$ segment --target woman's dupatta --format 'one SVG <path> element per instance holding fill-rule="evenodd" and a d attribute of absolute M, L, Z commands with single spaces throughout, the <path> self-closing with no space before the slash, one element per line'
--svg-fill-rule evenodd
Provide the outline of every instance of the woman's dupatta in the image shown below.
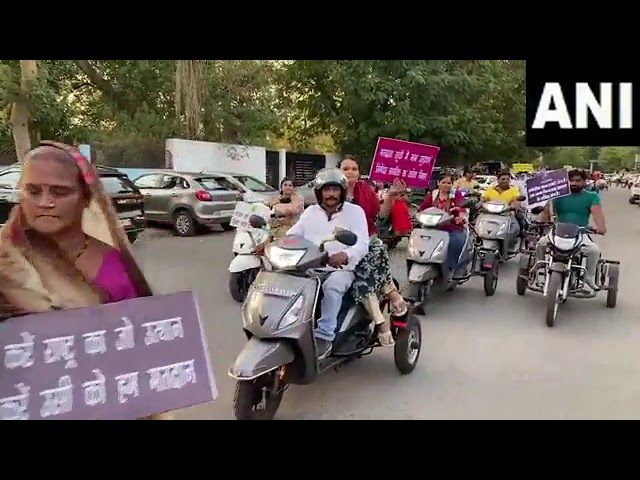
<path fill-rule="evenodd" d="M 83 275 L 55 244 L 29 230 L 26 226 L 21 205 L 17 205 L 12 209 L 9 219 L 0 231 L 0 320 L 21 315 L 62 309 L 86 307 L 103 303 L 103 294 L 87 282 Z M 130 251 L 130 245 L 120 224 L 111 199 L 105 194 L 94 167 L 76 150 L 66 145 L 52 142 L 42 142 L 41 146 L 49 146 L 65 150 L 76 162 L 90 193 L 90 202 L 83 212 L 82 227 L 84 233 L 118 250 L 128 274 L 140 296 L 149 296 L 153 293 Z M 148 417 L 150 419 L 164 419 L 165 415 Z"/>

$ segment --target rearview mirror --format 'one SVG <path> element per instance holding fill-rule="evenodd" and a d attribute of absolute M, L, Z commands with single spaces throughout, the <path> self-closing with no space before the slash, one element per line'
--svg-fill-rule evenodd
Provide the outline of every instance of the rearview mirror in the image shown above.
<path fill-rule="evenodd" d="M 526 200 L 526 197 L 522 195 L 521 195 L 516 198 L 517 201 L 521 202 Z"/>
<path fill-rule="evenodd" d="M 531 213 L 535 215 L 538 215 L 544 211 L 544 207 L 542 206 L 537 206 L 531 209 Z"/>
<path fill-rule="evenodd" d="M 249 223 L 251 227 L 258 229 L 260 229 L 266 226 L 266 220 L 262 217 L 259 215 L 255 215 L 255 214 L 250 216 Z"/>
<path fill-rule="evenodd" d="M 348 230 L 340 229 L 335 234 L 335 239 L 339 242 L 347 246 L 354 246 L 357 242 L 357 235 L 352 232 Z"/>

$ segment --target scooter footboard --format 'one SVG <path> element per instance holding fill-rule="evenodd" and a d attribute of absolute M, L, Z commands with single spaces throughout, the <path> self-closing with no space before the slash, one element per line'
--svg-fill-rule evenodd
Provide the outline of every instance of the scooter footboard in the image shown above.
<path fill-rule="evenodd" d="M 279 367 L 293 362 L 295 358 L 294 352 L 290 345 L 284 341 L 280 340 L 265 340 L 252 337 L 244 347 L 238 356 L 234 364 L 229 371 L 229 376 L 237 380 L 251 380 Z"/>

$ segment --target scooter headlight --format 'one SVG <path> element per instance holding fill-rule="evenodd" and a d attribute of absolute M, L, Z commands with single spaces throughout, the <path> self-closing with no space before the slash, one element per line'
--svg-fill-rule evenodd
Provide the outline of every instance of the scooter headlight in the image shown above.
<path fill-rule="evenodd" d="M 570 239 L 564 238 L 557 236 L 553 236 L 552 243 L 556 248 L 563 251 L 567 251 L 571 250 L 575 247 L 575 243 L 576 243 L 575 239 Z"/>
<path fill-rule="evenodd" d="M 506 208 L 506 204 L 498 203 L 485 203 L 484 208 L 487 212 L 491 213 L 498 214 L 502 213 Z"/>
<path fill-rule="evenodd" d="M 442 241 L 441 240 L 434 250 L 432 254 L 432 257 L 435 257 L 441 254 L 443 250 L 444 246 L 444 242 Z"/>
<path fill-rule="evenodd" d="M 432 227 L 436 226 L 441 219 L 443 214 L 420 213 L 417 217 L 418 222 L 423 225 L 427 227 Z"/>
<path fill-rule="evenodd" d="M 279 330 L 286 328 L 292 325 L 298 321 L 302 309 L 304 304 L 304 300 L 302 296 L 299 296 L 291 307 L 287 311 L 282 318 L 278 325 Z"/>
<path fill-rule="evenodd" d="M 267 250 L 266 255 L 268 260 L 275 268 L 280 269 L 294 268 L 305 254 L 305 250 L 292 250 L 284 249 L 274 245 L 272 245 Z"/>

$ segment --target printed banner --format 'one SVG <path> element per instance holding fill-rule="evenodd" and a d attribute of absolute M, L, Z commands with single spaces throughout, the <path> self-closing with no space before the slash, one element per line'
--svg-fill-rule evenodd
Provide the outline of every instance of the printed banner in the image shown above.
<path fill-rule="evenodd" d="M 535 171 L 535 167 L 533 164 L 527 163 L 514 163 L 512 167 L 513 172 L 516 173 L 531 173 Z"/>
<path fill-rule="evenodd" d="M 148 297 L 92 307 L 42 313 L 13 318 L 0 323 L 0 353 L 3 357 L 0 366 L 0 420 L 137 419 L 210 401 L 218 397 L 196 302 L 192 291 L 169 295 Z"/>
<path fill-rule="evenodd" d="M 530 207 L 545 203 L 552 199 L 570 195 L 570 185 L 567 171 L 561 168 L 560 170 L 546 171 L 526 180 L 526 186 L 527 202 Z"/>
<path fill-rule="evenodd" d="M 396 178 L 402 178 L 410 188 L 428 188 L 440 147 L 394 139 L 379 137 L 377 146 L 370 172 L 370 179 L 375 181 L 391 183 Z"/>

